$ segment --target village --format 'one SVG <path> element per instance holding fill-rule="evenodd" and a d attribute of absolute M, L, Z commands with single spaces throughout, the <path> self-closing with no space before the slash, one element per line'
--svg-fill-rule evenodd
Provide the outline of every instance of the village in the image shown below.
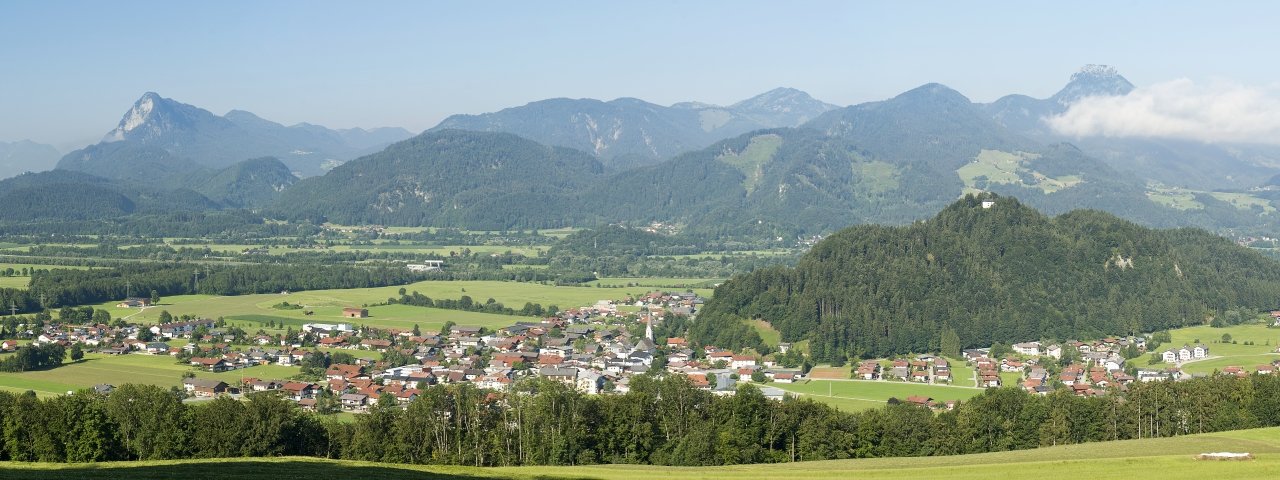
<path fill-rule="evenodd" d="M 222 373 L 263 365 L 302 367 L 301 373 L 290 378 L 243 378 L 237 383 L 185 375 L 182 388 L 193 400 L 274 390 L 307 410 L 323 409 L 323 399 L 332 394 L 344 412 L 363 412 L 387 395 L 403 406 L 431 386 L 463 383 L 502 392 L 521 379 L 539 377 L 562 383 L 587 394 L 627 393 L 631 377 L 658 369 L 687 376 L 694 385 L 718 395 L 734 394 L 738 381 L 791 383 L 805 378 L 800 368 L 784 368 L 755 354 L 739 353 L 708 346 L 695 353 L 683 337 L 655 339 L 654 328 L 673 316 L 691 318 L 704 300 L 694 294 L 656 291 L 639 297 L 568 309 L 537 321 L 520 321 L 497 330 L 449 323 L 439 333 L 362 327 L 352 324 L 369 315 L 366 307 L 343 308 L 342 322 L 305 324 L 290 337 L 248 333 L 221 327 L 217 321 L 203 318 L 185 319 L 154 325 L 68 325 L 53 323 L 32 334 L 32 343 L 80 344 L 106 355 L 168 355 L 198 371 Z M 148 299 L 130 297 L 119 306 L 150 307 Z M 769 386 L 761 388 L 767 397 L 780 400 L 786 392 Z M 620 311 L 619 306 L 636 307 L 639 311 Z M 97 390 L 110 391 L 111 385 L 98 385 Z M 3 347 L 17 348 L 17 341 Z"/>
<path fill-rule="evenodd" d="M 258 392 L 277 392 L 307 410 L 363 412 L 379 401 L 406 405 L 432 385 L 464 384 L 495 391 L 509 390 L 516 381 L 538 377 L 565 384 L 585 394 L 625 394 L 633 376 L 659 371 L 687 376 L 694 386 L 718 395 L 734 395 L 740 382 L 757 382 L 766 397 L 777 400 L 793 394 L 786 385 L 809 381 L 807 368 L 787 354 L 792 345 L 783 343 L 770 355 L 705 346 L 696 351 L 682 336 L 655 336 L 654 329 L 669 319 L 691 320 L 704 299 L 690 293 L 656 291 L 641 296 L 571 308 L 537 321 L 521 321 L 496 329 L 447 323 L 439 332 L 371 328 L 352 324 L 369 315 L 367 307 L 344 307 L 340 321 L 306 323 L 289 335 L 250 334 L 204 318 L 186 318 L 156 325 L 139 325 L 117 322 L 112 325 L 69 325 L 52 323 L 29 333 L 32 344 L 80 344 L 104 355 L 167 355 L 197 371 L 223 373 L 264 365 L 299 368 L 300 373 L 284 378 L 241 377 L 239 382 L 184 375 L 181 388 L 193 400 Z M 1204 344 L 1161 349 L 1148 356 L 1149 336 L 1049 343 L 1034 341 L 1006 346 L 964 350 L 957 360 L 929 354 L 861 361 L 850 368 L 845 380 L 991 388 L 1013 386 L 1041 396 L 1063 388 L 1078 396 L 1097 396 L 1112 390 L 1124 391 L 1134 381 L 1183 380 L 1203 375 L 1185 373 L 1180 366 L 1211 357 Z M 899 400 L 936 409 L 953 409 L 957 400 L 909 394 Z M 117 306 L 150 308 L 147 298 L 127 298 Z M 1228 366 L 1219 373 L 1244 377 L 1249 372 L 1241 366 Z M 1252 369 L 1261 374 L 1275 373 L 1279 360 Z M 0 350 L 12 351 L 19 343 L 11 340 L 0 344 Z M 1135 361 L 1149 358 L 1153 364 L 1137 368 Z M 98 391 L 110 391 L 111 385 L 96 385 Z M 813 379 L 838 380 L 829 375 Z M 952 368 L 958 360 L 965 368 Z"/>

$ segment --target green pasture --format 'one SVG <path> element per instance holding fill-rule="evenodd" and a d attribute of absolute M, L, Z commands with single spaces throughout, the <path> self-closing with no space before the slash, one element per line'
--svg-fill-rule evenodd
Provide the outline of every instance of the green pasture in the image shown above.
<path fill-rule="evenodd" d="M 1254 324 L 1238 325 L 1222 328 L 1215 328 L 1207 326 L 1199 326 L 1170 330 L 1171 342 L 1151 351 L 1157 353 L 1166 349 L 1177 349 L 1185 345 L 1193 347 L 1198 343 L 1204 344 L 1209 350 L 1210 355 L 1228 357 L 1243 355 L 1257 355 L 1273 352 L 1280 344 L 1280 329 L 1270 328 L 1263 324 Z M 1223 334 L 1228 334 L 1235 343 L 1222 343 Z M 1246 341 L 1253 343 L 1253 345 L 1245 345 Z"/>
<path fill-rule="evenodd" d="M 1217 199 L 1228 203 L 1240 210 L 1250 210 L 1254 208 L 1259 208 L 1265 213 L 1273 213 L 1277 209 L 1267 200 L 1247 193 L 1231 192 L 1211 192 L 1210 195 Z"/>
<path fill-rule="evenodd" d="M 41 395 L 55 395 L 104 383 L 118 385 L 129 383 L 157 385 L 165 387 L 181 386 L 183 372 L 194 372 L 198 378 L 212 378 L 235 384 L 245 377 L 268 379 L 284 379 L 299 373 L 300 368 L 275 365 L 256 366 L 227 372 L 212 373 L 198 370 L 186 364 L 177 363 L 173 357 L 166 355 L 131 354 L 116 356 L 88 353 L 82 361 L 66 363 L 55 369 L 14 373 L 0 373 L 0 389 L 15 391 L 32 390 Z M 175 346 L 186 343 L 182 341 L 170 343 Z"/>
<path fill-rule="evenodd" d="M 1204 204 L 1198 201 L 1194 193 L 1185 190 L 1168 188 L 1156 188 L 1147 190 L 1146 195 L 1151 201 L 1164 206 L 1178 210 L 1183 210 L 1204 209 Z"/>
<path fill-rule="evenodd" d="M 304 291 L 287 294 L 263 294 L 221 297 L 204 295 L 187 295 L 162 297 L 160 304 L 144 311 L 136 308 L 116 308 L 116 301 L 106 302 L 97 306 L 108 310 L 114 318 L 129 317 L 133 322 L 155 323 L 163 309 L 176 316 L 187 314 L 214 318 L 225 317 L 266 316 L 292 320 L 287 324 L 345 321 L 373 326 L 396 327 L 411 327 L 414 322 L 440 324 L 450 320 L 460 324 L 493 325 L 511 325 L 521 317 L 397 305 L 370 307 L 370 318 L 343 320 L 342 308 L 385 302 L 388 298 L 399 297 L 400 286 L 373 288 Z M 562 308 L 591 305 L 600 300 L 618 299 L 647 292 L 646 287 L 608 288 L 558 286 L 531 283 L 490 281 L 425 281 L 403 286 L 407 293 L 416 291 L 434 299 L 458 299 L 465 295 L 482 304 L 491 297 L 511 308 L 520 309 L 528 302 L 547 306 L 556 305 Z M 280 310 L 271 307 L 282 302 L 303 305 L 306 309 Z M 312 311 L 313 315 L 305 315 L 303 311 Z"/>
<path fill-rule="evenodd" d="M 989 184 L 1009 184 L 1037 188 L 1046 193 L 1051 193 L 1077 185 L 1083 180 L 1077 176 L 1049 177 L 1027 167 L 1026 163 L 1037 158 L 1039 154 L 1023 152 L 1006 152 L 994 150 L 982 150 L 973 161 L 955 171 L 965 184 L 964 193 L 975 193 L 981 191 L 977 186 L 979 178 L 985 178 Z M 1024 177 L 1032 177 L 1029 184 Z"/>
<path fill-rule="evenodd" d="M 91 464 L 68 464 L 0 462 L 0 478 L 43 479 L 157 479 L 182 478 L 186 480 L 260 478 L 283 480 L 308 480 L 319 478 L 440 479 L 465 478 L 477 480 L 501 479 L 550 480 L 589 479 L 612 480 L 663 480 L 679 478 L 747 480 L 800 479 L 910 479 L 933 478 L 960 479 L 1020 478 L 1039 472 L 1087 472 L 1088 478 L 1119 479 L 1156 477 L 1175 480 L 1235 480 L 1273 478 L 1280 469 L 1280 428 L 1259 429 L 1165 438 L 1090 443 L 1017 451 L 934 457 L 905 457 L 710 467 L 679 467 L 635 465 L 541 466 L 478 468 L 472 467 L 391 464 L 292 457 L 107 462 Z M 1249 452 L 1256 458 L 1245 461 L 1196 461 L 1197 454 L 1217 451 Z"/>
<path fill-rule="evenodd" d="M 30 281 L 30 277 L 24 276 L 8 276 L 10 277 L 0 276 L 0 288 L 6 288 L 27 289 Z"/>
<path fill-rule="evenodd" d="M 905 400 L 908 396 L 919 395 L 930 397 L 936 401 L 957 400 L 966 400 L 982 392 L 982 389 L 954 386 L 922 384 L 892 381 L 832 380 L 810 380 L 803 383 L 788 384 L 778 383 L 770 383 L 769 385 L 840 408 L 859 407 L 863 409 L 881 406 L 890 398 Z"/>
<path fill-rule="evenodd" d="M 765 344 L 776 349 L 781 341 L 779 332 L 775 329 L 767 322 L 763 320 L 753 320 L 748 323 L 758 333 Z"/>
<path fill-rule="evenodd" d="M 1182 371 L 1189 373 L 1211 373 L 1215 371 L 1221 371 L 1230 366 L 1238 366 L 1251 373 L 1257 370 L 1258 365 L 1269 364 L 1273 361 L 1280 359 L 1280 354 L 1272 353 L 1253 355 L 1236 355 L 1189 362 L 1182 365 Z M 1209 352 L 1213 353 L 1211 348 Z"/>
<path fill-rule="evenodd" d="M 743 185 L 748 193 L 752 192 L 762 177 L 764 165 L 770 162 L 782 144 L 782 137 L 775 134 L 764 134 L 755 136 L 750 139 L 747 147 L 741 152 L 726 153 L 718 156 L 717 160 L 725 163 L 739 170 L 744 176 Z"/>

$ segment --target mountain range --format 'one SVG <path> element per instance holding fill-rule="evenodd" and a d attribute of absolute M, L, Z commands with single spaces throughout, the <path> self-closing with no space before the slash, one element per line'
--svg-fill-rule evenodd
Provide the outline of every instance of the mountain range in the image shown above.
<path fill-rule="evenodd" d="M 468 215 L 469 222 L 447 214 L 402 216 L 407 212 L 439 209 L 428 204 L 458 195 L 429 188 L 450 183 L 430 176 L 443 172 L 466 172 L 475 167 L 456 152 L 444 157 L 423 149 L 397 150 L 401 162 L 393 166 L 375 156 L 346 164 L 341 175 L 361 182 L 326 183 L 318 179 L 301 182 L 268 209 L 278 214 L 351 223 L 421 224 L 491 229 L 542 227 L 549 225 L 663 222 L 704 233 L 729 232 L 777 236 L 818 233 L 860 223 L 899 224 L 921 219 L 966 193 L 989 191 L 1015 196 L 1034 207 L 1055 214 L 1079 208 L 1101 209 L 1152 226 L 1194 225 L 1209 228 L 1265 228 L 1277 219 L 1265 207 L 1266 197 L 1225 197 L 1214 192 L 1176 193 L 1193 197 L 1197 207 L 1179 209 L 1160 202 L 1166 192 L 1151 191 L 1148 179 L 1120 170 L 1069 143 L 1008 126 L 1014 115 L 993 115 L 993 106 L 976 103 L 942 84 L 927 84 L 887 100 L 824 111 L 798 128 L 756 130 L 662 162 L 613 173 L 586 168 L 573 172 L 541 167 L 541 171 L 588 180 L 559 190 L 540 190 L 537 203 L 494 209 L 486 216 Z M 1041 104 L 1063 105 L 1083 96 L 1123 93 L 1129 82 L 1095 66 L 1078 73 L 1061 92 Z M 413 140 L 425 144 L 441 141 L 440 135 L 473 137 L 474 144 L 515 142 L 517 137 L 486 137 L 486 132 L 434 129 Z M 493 154 L 476 148 L 471 154 L 485 157 Z M 514 177 L 493 185 L 514 186 Z M 422 188 L 406 196 L 406 186 Z M 384 203 L 385 198 L 396 198 L 395 206 Z M 448 208 L 467 210 L 466 203 Z"/>
<path fill-rule="evenodd" d="M 1260 180 L 1280 172 L 1280 147 L 1267 145 L 1232 143 L 1212 143 L 1164 138 L 1116 137 L 1068 137 L 1056 134 L 1044 119 L 1063 114 L 1076 101 L 1087 96 L 1126 95 L 1136 88 L 1112 67 L 1097 65 L 1087 65 L 1072 76 L 1069 83 L 1052 97 L 1039 99 L 1023 95 L 1009 95 L 981 107 L 1000 124 L 1012 131 L 1042 142 L 1071 142 L 1087 154 L 1103 161 L 1116 170 L 1138 176 L 1154 184 L 1200 190 L 1245 189 L 1258 186 Z"/>
<path fill-rule="evenodd" d="M 332 130 L 307 123 L 287 126 L 266 120 L 246 111 L 232 110 L 223 116 L 149 92 L 136 101 L 119 122 L 99 143 L 68 154 L 58 162 L 58 168 L 82 171 L 112 178 L 136 177 L 143 168 L 151 175 L 164 176 L 186 173 L 196 167 L 224 168 L 242 160 L 269 156 L 278 158 L 300 176 L 316 175 L 353 158 L 380 150 L 389 144 L 412 136 L 411 132 L 398 128 Z"/>
<path fill-rule="evenodd" d="M 51 146 L 26 140 L 14 142 L 0 142 L 0 178 L 7 178 L 25 172 L 33 172 L 49 170 L 61 156 L 57 149 Z"/>
<path fill-rule="evenodd" d="M 778 88 L 726 107 L 696 102 L 678 103 L 668 107 L 633 98 L 622 98 L 606 102 L 592 99 L 549 99 L 482 115 L 455 115 L 447 118 L 434 128 L 512 133 L 544 144 L 571 148 L 595 154 L 610 171 L 617 171 L 660 162 L 681 153 L 703 148 L 717 141 L 755 130 L 780 127 L 794 127 L 838 107 L 816 100 L 804 92 L 789 88 Z"/>
<path fill-rule="evenodd" d="M 1110 67 L 1085 66 L 1056 94 L 1043 100 L 1014 94 L 983 105 L 941 84 L 927 84 L 886 100 L 838 108 L 791 89 L 777 89 L 727 107 L 690 102 L 665 107 L 639 100 L 552 99 L 482 115 L 453 116 L 418 136 L 380 147 L 407 131 L 335 131 L 304 124 L 286 127 L 237 110 L 222 116 L 152 94 L 143 95 L 103 142 L 64 156 L 58 167 L 109 179 L 126 190 L 131 181 L 159 182 L 200 196 L 220 208 L 258 208 L 277 218 L 492 229 L 663 222 L 691 232 L 783 236 L 820 233 L 859 223 L 901 224 L 925 218 L 966 193 L 998 192 L 1054 215 L 1082 207 L 1103 210 L 1150 226 L 1186 225 L 1242 231 L 1275 231 L 1280 188 L 1226 189 L 1229 180 L 1252 176 L 1252 187 L 1280 172 L 1265 155 L 1246 156 L 1242 148 L 1207 145 L 1182 149 L 1170 141 L 1146 139 L 1070 139 L 1057 136 L 1044 122 L 1083 97 L 1129 93 L 1135 87 Z M 341 163 L 337 151 L 352 155 L 361 149 L 376 150 L 320 175 L 307 175 Z M 1214 169 L 1215 178 L 1194 179 L 1194 169 Z M 1144 149 L 1169 153 L 1137 155 Z"/>

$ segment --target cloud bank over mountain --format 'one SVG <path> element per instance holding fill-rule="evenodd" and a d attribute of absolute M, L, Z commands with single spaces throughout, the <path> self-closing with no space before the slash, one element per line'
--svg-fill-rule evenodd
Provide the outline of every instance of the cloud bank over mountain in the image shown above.
<path fill-rule="evenodd" d="M 1077 137 L 1132 137 L 1188 139 L 1211 143 L 1251 143 L 1280 144 L 1280 85 L 1252 86 L 1223 81 L 1200 84 L 1188 79 L 1178 79 L 1135 89 L 1124 96 L 1089 96 L 1072 103 L 1064 113 L 1046 118 L 1046 122 L 1058 134 Z"/>

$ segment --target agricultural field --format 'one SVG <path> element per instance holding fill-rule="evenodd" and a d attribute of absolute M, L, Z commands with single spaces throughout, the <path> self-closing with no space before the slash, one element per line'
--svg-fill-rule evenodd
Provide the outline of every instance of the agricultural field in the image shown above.
<path fill-rule="evenodd" d="M 719 284 L 724 282 L 725 278 L 672 278 L 658 277 L 648 278 L 606 277 L 585 283 L 591 286 L 618 288 L 649 287 L 653 288 L 684 289 L 691 288 L 696 291 L 710 289 Z"/>
<path fill-rule="evenodd" d="M 887 480 L 929 478 L 967 479 L 1016 478 L 1035 471 L 1064 471 L 1089 472 L 1089 478 L 1147 478 L 1157 471 L 1160 479 L 1221 480 L 1273 478 L 1280 467 L 1280 427 L 1175 437 L 1068 445 L 1029 450 L 953 456 L 862 459 L 713 467 L 682 467 L 622 465 L 496 467 L 490 468 L 390 464 L 293 457 L 113 462 L 86 464 L 0 462 L 0 478 L 45 479 L 75 478 L 85 480 L 126 478 L 139 479 L 183 478 L 189 480 L 240 478 L 270 478 L 284 480 L 310 480 L 316 478 L 443 479 L 449 478 L 553 480 L 568 479 L 639 480 L 681 478 L 748 480 L 850 478 Z M 1201 461 L 1194 458 L 1203 452 L 1250 452 L 1255 459 L 1243 461 Z"/>
<path fill-rule="evenodd" d="M 1247 193 L 1231 192 L 1211 192 L 1210 195 L 1217 199 L 1228 203 L 1240 210 L 1250 210 L 1256 208 L 1260 209 L 1265 213 L 1273 213 L 1277 209 L 1267 200 Z"/>
<path fill-rule="evenodd" d="M 471 253 L 484 254 L 493 254 L 514 253 L 534 258 L 548 249 L 549 245 L 519 246 L 485 245 L 457 245 L 435 246 L 410 243 L 393 244 L 389 243 L 376 243 L 369 245 L 359 245 L 341 244 L 319 249 L 311 248 L 298 248 L 283 246 L 267 246 L 268 255 L 281 255 L 297 252 L 341 252 L 358 251 L 395 252 L 407 254 L 436 255 L 448 258 L 451 254 L 460 254 L 465 249 Z M 227 256 L 237 256 L 246 250 L 265 247 L 260 244 L 187 244 L 174 247 L 206 248 Z"/>
<path fill-rule="evenodd" d="M 820 366 L 815 366 L 809 371 L 808 377 L 815 379 L 833 379 L 840 380 L 851 379 L 853 370 L 852 367 L 847 365 L 842 367 Z"/>
<path fill-rule="evenodd" d="M 1185 190 L 1173 188 L 1149 188 L 1146 193 L 1147 197 L 1154 202 L 1173 209 L 1182 210 L 1204 209 L 1204 204 L 1200 202 L 1196 199 L 1195 193 Z"/>
<path fill-rule="evenodd" d="M 892 381 L 835 380 L 810 380 L 803 383 L 790 384 L 774 383 L 767 384 L 844 410 L 850 409 L 863 410 L 883 406 L 889 398 L 905 399 L 909 396 L 916 395 L 931 397 L 936 401 L 957 400 L 966 400 L 984 391 L 977 388 L 957 386 L 933 385 Z"/>
<path fill-rule="evenodd" d="M 1013 153 L 994 150 L 982 150 L 973 161 L 959 168 L 956 172 L 965 185 L 962 194 L 978 193 L 984 190 L 980 180 L 984 180 L 988 184 L 1009 184 L 1037 188 L 1047 194 L 1077 185 L 1082 181 L 1078 176 L 1049 177 L 1027 167 L 1026 163 L 1039 158 L 1039 154 L 1020 152 Z M 1028 184 L 1028 179 L 1033 180 Z"/>
<path fill-rule="evenodd" d="M 1204 344 L 1209 350 L 1209 359 L 1184 363 L 1182 369 L 1189 373 L 1210 373 L 1228 366 L 1240 366 L 1251 372 L 1256 370 L 1256 366 L 1280 359 L 1280 354 L 1275 353 L 1280 343 L 1280 329 L 1270 328 L 1262 324 L 1248 324 L 1219 328 L 1205 326 L 1189 327 L 1170 331 L 1171 342 L 1149 353 L 1158 353 L 1166 349 L 1177 349 L 1185 345 L 1192 347 L 1198 344 Z M 1135 359 L 1139 368 L 1147 367 L 1145 357 Z M 1233 342 L 1223 342 L 1223 335 L 1229 335 Z M 1165 363 L 1158 363 L 1150 367 L 1163 367 Z"/>
<path fill-rule="evenodd" d="M 279 325 L 274 331 L 291 326 L 295 329 L 306 323 L 343 322 L 382 328 L 411 329 L 416 323 L 422 330 L 434 331 L 450 320 L 456 324 L 500 328 L 528 318 L 524 317 L 393 304 L 368 307 L 370 317 L 361 319 L 347 319 L 342 316 L 342 308 L 385 302 L 389 297 L 398 297 L 400 286 L 374 288 L 306 291 L 287 294 L 265 294 L 233 296 L 186 295 L 163 297 L 159 305 L 148 309 L 118 308 L 115 301 L 105 302 L 95 307 L 108 310 L 113 317 L 141 323 L 157 323 L 162 310 L 175 316 L 190 315 L 211 318 L 223 317 L 232 325 L 255 331 L 268 323 Z M 607 288 L 554 286 L 532 283 L 489 281 L 424 281 L 402 287 L 408 292 L 416 291 L 434 299 L 457 299 L 468 295 L 480 304 L 492 298 L 508 307 L 518 309 L 529 303 L 565 308 L 595 304 L 598 300 L 617 299 L 644 293 L 651 287 L 629 287 Z M 273 307 L 284 302 L 303 306 L 303 309 L 281 309 Z"/>
<path fill-rule="evenodd" d="M 752 137 L 747 147 L 740 153 L 727 153 L 719 156 L 715 159 L 737 168 L 744 176 L 743 186 L 748 193 L 752 192 L 763 175 L 763 167 L 772 160 L 775 154 L 782 144 L 782 138 L 775 134 L 765 134 Z"/>
<path fill-rule="evenodd" d="M 252 333 L 270 322 L 279 326 L 273 332 L 291 327 L 296 330 L 306 323 L 349 323 L 381 328 L 410 329 L 416 324 L 422 329 L 434 331 L 450 320 L 458 324 L 497 328 L 511 325 L 520 320 L 529 320 L 525 317 L 402 305 L 389 305 L 369 307 L 369 318 L 348 319 L 342 316 L 342 309 L 349 306 L 360 306 L 359 298 L 299 293 L 290 295 L 270 294 L 221 297 L 201 295 L 189 295 L 162 298 L 161 305 L 143 310 L 118 308 L 111 302 L 98 306 L 110 310 L 113 317 L 124 318 L 131 322 L 149 324 L 158 323 L 161 310 L 176 316 L 190 315 L 208 318 L 222 317 L 232 326 L 239 326 Z M 290 310 L 272 308 L 282 302 L 305 305 L 305 309 Z M 313 315 L 305 315 L 304 311 L 313 311 Z"/>
<path fill-rule="evenodd" d="M 0 270 L 6 270 L 11 268 L 20 273 L 23 268 L 32 269 L 48 270 L 59 269 L 88 269 L 92 267 L 84 266 L 75 266 L 57 265 L 43 264 L 21 263 L 0 263 Z"/>
<path fill-rule="evenodd" d="M 1205 208 L 1205 204 L 1197 199 L 1197 195 L 1206 195 L 1215 199 L 1229 204 L 1239 210 L 1248 210 L 1259 209 L 1264 213 L 1270 214 L 1277 211 L 1276 207 L 1268 200 L 1249 193 L 1239 192 L 1210 192 L 1193 190 L 1177 187 L 1171 187 L 1154 183 L 1148 185 L 1146 194 L 1148 198 L 1155 202 L 1168 207 L 1180 210 L 1192 210 Z"/>
<path fill-rule="evenodd" d="M 228 372 L 213 373 L 194 369 L 188 365 L 176 363 L 175 359 L 167 355 L 132 354 L 117 356 L 89 353 L 81 361 L 64 363 L 61 367 L 49 370 L 0 374 L 0 389 L 18 392 L 32 390 L 43 396 L 57 395 L 103 383 L 118 385 L 126 383 L 148 384 L 166 387 L 181 386 L 183 372 L 194 372 L 198 378 L 212 378 L 233 384 L 246 377 L 281 379 L 299 374 L 300 368 L 274 365 L 257 366 Z M 185 344 L 183 340 L 170 343 L 173 347 Z"/>
<path fill-rule="evenodd" d="M 563 308 L 593 304 L 602 299 L 621 299 L 630 294 L 638 295 L 648 290 L 642 287 L 620 288 L 597 288 L 556 286 L 533 283 L 492 281 L 424 281 L 408 285 L 353 289 L 302 291 L 288 294 L 264 294 L 227 297 L 215 297 L 204 295 L 187 295 L 162 298 L 159 307 L 149 309 L 139 318 L 154 318 L 162 308 L 177 316 L 180 310 L 189 308 L 220 309 L 226 312 L 220 315 L 261 314 L 305 318 L 301 310 L 275 310 L 270 306 L 283 302 L 305 305 L 316 313 L 308 319 L 339 315 L 343 307 L 385 302 L 388 298 L 398 297 L 401 287 L 408 292 L 416 291 L 434 299 L 458 299 L 466 295 L 481 303 L 491 297 L 507 306 L 518 309 L 528 302 L 545 305 L 557 305 Z M 112 301 L 98 307 L 107 309 L 116 317 L 139 313 L 137 309 L 118 309 Z"/>
<path fill-rule="evenodd" d="M 13 288 L 24 289 L 28 288 L 30 277 L 26 276 L 0 276 L 0 288 Z"/>

